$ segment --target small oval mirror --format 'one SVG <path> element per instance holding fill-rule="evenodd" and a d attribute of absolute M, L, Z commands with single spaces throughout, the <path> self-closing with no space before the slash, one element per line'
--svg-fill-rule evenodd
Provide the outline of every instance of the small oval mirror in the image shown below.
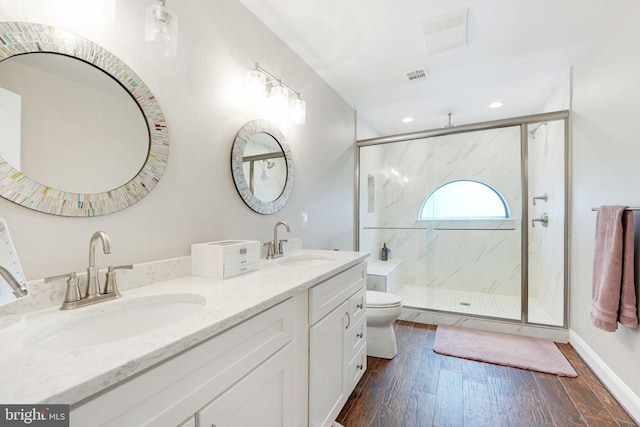
<path fill-rule="evenodd" d="M 292 155 L 284 136 L 276 126 L 267 121 L 261 120 L 254 120 L 244 125 L 237 134 L 233 144 L 231 160 L 232 172 L 237 191 L 245 203 L 253 210 L 262 214 L 271 214 L 277 212 L 283 207 L 290 196 L 293 184 L 294 172 Z"/>

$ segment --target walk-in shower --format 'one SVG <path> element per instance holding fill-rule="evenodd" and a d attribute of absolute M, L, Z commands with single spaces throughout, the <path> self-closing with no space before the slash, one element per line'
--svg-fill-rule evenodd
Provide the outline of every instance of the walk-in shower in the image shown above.
<path fill-rule="evenodd" d="M 558 112 L 359 141 L 356 148 L 358 249 L 372 253 L 373 270 L 381 266 L 396 270 L 396 293 L 402 296 L 404 307 L 501 319 L 517 322 L 566 327 L 566 261 L 567 129 L 568 111 Z M 380 248 L 385 244 L 391 250 L 389 260 L 379 260 Z"/>

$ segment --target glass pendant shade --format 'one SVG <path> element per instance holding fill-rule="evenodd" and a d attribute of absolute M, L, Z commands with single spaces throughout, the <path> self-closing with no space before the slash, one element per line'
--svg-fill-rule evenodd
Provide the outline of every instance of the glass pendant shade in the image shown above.
<path fill-rule="evenodd" d="M 275 86 L 271 88 L 270 94 L 270 98 L 274 112 L 279 120 L 286 120 L 288 114 L 289 102 L 289 91 L 285 87 L 281 86 Z"/>
<path fill-rule="evenodd" d="M 294 124 L 304 124 L 306 120 L 306 102 L 299 98 L 296 98 L 290 102 L 289 112 L 291 121 Z"/>
<path fill-rule="evenodd" d="M 245 89 L 247 96 L 251 99 L 259 99 L 264 97 L 266 93 L 266 75 L 256 69 L 251 71 L 247 72 L 245 79 Z"/>
<path fill-rule="evenodd" d="M 145 44 L 154 46 L 160 49 L 165 57 L 169 57 L 174 56 L 177 52 L 178 20 L 177 15 L 172 11 L 163 5 L 163 1 L 147 6 L 145 21 Z"/>

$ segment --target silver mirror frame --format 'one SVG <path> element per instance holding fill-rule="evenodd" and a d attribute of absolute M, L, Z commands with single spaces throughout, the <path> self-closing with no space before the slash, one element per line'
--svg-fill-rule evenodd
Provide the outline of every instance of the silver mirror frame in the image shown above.
<path fill-rule="evenodd" d="M 129 93 L 139 106 L 146 121 L 149 132 L 149 150 L 146 161 L 138 173 L 125 184 L 109 191 L 97 193 L 76 193 L 59 190 L 43 185 L 22 174 L 0 158 L 0 196 L 24 207 L 49 214 L 73 217 L 83 217 L 105 215 L 127 208 L 142 199 L 155 187 L 166 167 L 169 150 L 168 132 L 164 116 L 153 94 L 140 78 L 123 62 L 105 49 L 90 41 L 67 31 L 40 24 L 13 22 L 0 22 L 0 62 L 13 56 L 30 53 L 44 52 L 61 54 L 81 60 L 96 67 L 112 77 Z"/>
<path fill-rule="evenodd" d="M 273 124 L 265 120 L 254 120 L 245 124 L 239 131 L 234 140 L 231 156 L 231 165 L 232 173 L 236 188 L 239 194 L 246 205 L 256 212 L 262 214 L 272 214 L 277 212 L 284 207 L 292 191 L 294 179 L 294 170 L 292 153 L 286 139 L 280 130 Z M 245 148 L 249 140 L 257 133 L 266 133 L 273 137 L 279 144 L 283 151 L 287 167 L 287 176 L 283 191 L 277 199 L 269 202 L 258 199 L 251 191 L 243 170 L 243 160 Z"/>

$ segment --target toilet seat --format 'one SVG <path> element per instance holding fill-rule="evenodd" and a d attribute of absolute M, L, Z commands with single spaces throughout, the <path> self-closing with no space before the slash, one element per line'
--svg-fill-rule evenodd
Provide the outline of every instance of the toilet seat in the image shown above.
<path fill-rule="evenodd" d="M 366 304 L 367 308 L 386 308 L 401 307 L 401 299 L 399 296 L 383 292 L 375 291 L 366 291 Z"/>

